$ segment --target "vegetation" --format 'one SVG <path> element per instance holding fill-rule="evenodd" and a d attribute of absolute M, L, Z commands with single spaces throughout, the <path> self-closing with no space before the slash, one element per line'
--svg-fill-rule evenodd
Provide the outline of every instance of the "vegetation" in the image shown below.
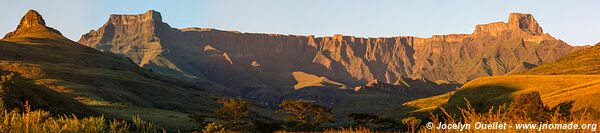
<path fill-rule="evenodd" d="M 516 102 L 511 104 L 511 108 L 508 108 L 504 105 L 498 106 L 494 109 L 490 109 L 485 113 L 480 113 L 474 109 L 467 100 L 468 105 L 466 109 L 460 109 L 460 116 L 458 117 L 453 116 L 442 108 L 440 108 L 443 113 L 441 116 L 432 114 L 429 119 L 432 123 L 437 123 L 441 122 L 446 123 L 456 123 L 461 122 L 461 123 L 474 125 L 478 122 L 484 123 L 505 122 L 509 125 L 522 124 L 539 124 L 540 122 L 537 117 L 528 116 L 522 113 L 511 113 L 516 109 L 517 111 L 534 112 L 539 111 L 538 107 L 529 106 L 526 108 L 517 107 L 517 105 L 522 103 Z M 591 118 L 589 113 L 583 113 L 579 115 L 576 115 L 569 113 L 567 117 L 559 111 L 552 112 L 551 110 L 546 112 L 536 112 L 540 115 L 548 116 L 541 119 L 545 123 L 577 123 L 581 124 L 596 123 L 600 122 L 600 120 Z M 470 130 L 462 131 L 463 132 L 540 132 L 536 129 L 522 130 L 518 130 L 514 128 L 510 128 L 499 130 L 474 130 L 472 127 Z M 436 124 L 433 125 L 432 129 L 425 128 L 424 125 L 419 125 L 419 129 L 418 132 L 462 132 L 457 130 L 436 130 Z M 592 130 L 559 130 L 556 129 L 552 130 L 541 130 L 545 132 L 588 132 Z M 528 99 L 535 97 L 535 93 L 523 94 L 521 100 L 527 99 L 532 100 L 538 100 L 540 99 Z M 563 112 L 571 112 L 571 110 L 564 110 Z M 534 109 L 532 110 L 526 110 L 528 109 Z"/>
<path fill-rule="evenodd" d="M 8 74 L 0 76 L 0 109 L 4 109 L 7 108 L 5 104 L 5 101 L 8 89 L 12 87 L 13 78 L 14 74 L 10 73 L 12 74 Z M 1 72 L 0 74 L 2 74 Z"/>
<path fill-rule="evenodd" d="M 224 107 L 216 111 L 217 118 L 223 121 L 226 121 L 226 127 L 227 127 L 233 131 L 239 131 L 241 127 L 242 126 L 249 123 L 241 121 L 241 119 L 248 118 L 249 114 L 250 116 L 250 112 L 248 109 L 248 105 L 249 105 L 248 101 L 241 99 L 225 98 L 227 99 L 219 99 L 218 102 L 222 104 L 223 106 Z"/>
<path fill-rule="evenodd" d="M 531 93 L 526 93 L 521 95 L 514 100 L 511 104 L 510 106 L 510 110 L 509 114 L 515 116 L 525 116 L 529 118 L 530 119 L 538 121 L 543 121 L 549 117 L 547 112 L 549 112 L 549 108 L 548 110 L 544 105 L 541 99 L 539 92 L 529 92 Z"/>
<path fill-rule="evenodd" d="M 402 119 L 402 123 L 408 127 L 410 132 L 415 132 L 415 131 L 419 125 L 420 125 L 422 121 L 419 119 L 415 117 L 409 117 Z"/>
<path fill-rule="evenodd" d="M 282 109 L 281 112 L 288 114 L 288 129 L 292 131 L 315 131 L 318 126 L 326 122 L 333 122 L 335 117 L 335 113 L 332 113 L 331 108 L 308 102 L 302 101 L 296 100 L 298 101 L 291 101 L 285 100 L 279 105 Z"/>
<path fill-rule="evenodd" d="M 352 113 L 345 115 L 350 118 L 356 124 L 353 126 L 358 127 L 367 127 L 371 124 L 378 120 L 379 118 L 379 116 L 371 114 L 365 113 Z"/>
<path fill-rule="evenodd" d="M 535 67 L 527 71 L 521 72 L 515 74 L 530 75 L 583 75 L 600 74 L 600 58 L 600 43 L 595 45 L 595 46 L 577 51 L 562 57 L 558 61 L 551 63 L 546 63 Z"/>
<path fill-rule="evenodd" d="M 0 123 L 0 132 L 21 132 L 25 133 L 30 132 L 84 132 L 92 133 L 111 132 L 117 133 L 128 132 L 140 132 L 145 133 L 160 132 L 158 126 L 140 119 L 134 119 L 133 124 L 126 121 L 113 119 L 112 121 L 107 121 L 103 116 L 97 117 L 91 117 L 79 118 L 74 115 L 69 116 L 65 115 L 56 117 L 51 115 L 51 113 L 43 110 L 30 111 L 30 109 L 27 105 L 22 113 L 17 110 L 8 111 L 3 109 L 0 113 L 0 119 L 3 123 Z"/>
<path fill-rule="evenodd" d="M 23 110 L 15 109 L 10 110 L 7 106 L 1 106 L 0 111 L 0 132 L 22 132 L 26 133 L 31 132 L 107 132 L 142 132 L 146 133 L 151 132 L 159 132 L 159 127 L 152 123 L 142 120 L 139 116 L 133 117 L 133 121 L 129 122 L 122 120 L 113 119 L 112 121 L 107 121 L 103 116 L 95 117 L 89 117 L 79 118 L 74 115 L 53 116 L 49 111 L 39 110 L 32 111 L 28 101 L 26 101 Z M 8 96 L 7 89 L 15 89 L 16 83 L 15 84 L 14 74 L 10 73 L 11 74 L 2 74 L 0 81 L 0 101 L 3 101 L 0 105 L 4 105 L 5 98 Z"/>
<path fill-rule="evenodd" d="M 461 107 L 465 109 L 466 105 L 465 98 L 473 102 L 474 108 L 479 111 L 486 111 L 493 106 L 498 106 L 509 102 L 519 95 L 535 91 L 538 92 L 544 104 L 548 106 L 556 106 L 564 102 L 575 101 L 572 108 L 573 111 L 577 112 L 586 110 L 590 113 L 595 113 L 588 111 L 598 110 L 600 109 L 598 96 L 600 92 L 597 88 L 600 87 L 600 75 L 510 75 L 508 76 L 498 76 L 479 78 L 466 84 L 453 94 L 448 100 L 446 107 L 451 108 Z M 456 112 L 456 109 L 449 109 L 450 112 Z"/>

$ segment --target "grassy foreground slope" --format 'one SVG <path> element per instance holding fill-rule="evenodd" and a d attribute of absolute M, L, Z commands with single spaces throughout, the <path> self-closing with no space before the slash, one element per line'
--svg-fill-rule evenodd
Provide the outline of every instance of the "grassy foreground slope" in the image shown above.
<path fill-rule="evenodd" d="M 210 112 L 218 107 L 213 97 L 197 87 L 142 69 L 128 59 L 113 54 L 101 52 L 74 42 L 62 36 L 58 31 L 46 26 L 44 20 L 37 12 L 31 10 L 24 16 L 16 30 L 6 35 L 4 39 L 0 40 L 0 71 L 4 73 L 14 73 L 19 79 L 19 83 L 7 92 L 7 104 L 13 107 L 20 107 L 25 101 L 29 101 L 33 108 L 39 108 L 58 113 L 67 114 L 71 113 L 89 115 L 105 114 L 105 116 L 126 119 L 130 119 L 131 115 L 126 116 L 120 115 L 125 111 L 133 115 L 139 115 L 146 120 L 155 121 L 166 128 L 175 128 L 186 125 L 175 124 L 171 121 L 159 121 L 172 116 L 183 123 L 187 123 L 187 113 Z"/>
<path fill-rule="evenodd" d="M 540 92 L 544 104 L 552 107 L 562 102 L 574 101 L 573 108 L 574 111 L 596 111 L 600 109 L 600 74 L 600 45 L 597 45 L 592 47 L 572 53 L 561 58 L 557 62 L 543 64 L 526 71 L 513 74 L 515 75 L 498 76 L 479 78 L 466 84 L 456 93 L 452 97 L 446 107 L 451 108 L 458 106 L 464 106 L 464 98 L 469 100 L 480 109 L 486 109 L 493 105 L 497 105 L 511 101 L 515 95 L 533 91 Z"/>
<path fill-rule="evenodd" d="M 479 111 L 485 111 L 492 106 L 510 102 L 515 96 L 529 92 L 536 91 L 540 93 L 543 103 L 550 107 L 554 107 L 560 103 L 570 101 L 574 101 L 573 107 L 573 111 L 581 111 L 586 109 L 600 110 L 600 80 L 600 75 L 509 75 L 507 76 L 499 76 L 479 78 L 466 84 L 453 95 L 448 101 L 446 107 L 452 109 L 456 107 L 465 107 L 466 103 L 464 99 L 469 100 L 474 107 Z"/>

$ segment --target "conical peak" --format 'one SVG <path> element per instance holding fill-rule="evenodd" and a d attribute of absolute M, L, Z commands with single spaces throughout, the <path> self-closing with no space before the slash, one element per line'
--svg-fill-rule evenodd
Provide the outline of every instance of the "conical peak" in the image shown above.
<path fill-rule="evenodd" d="M 533 15 L 529 14 L 519 13 L 511 13 L 509 17 L 508 26 L 509 28 L 514 29 L 521 29 L 537 35 L 543 34 L 543 30 L 542 29 L 534 18 Z"/>
<path fill-rule="evenodd" d="M 15 31 L 7 33 L 4 38 L 19 37 L 39 37 L 37 36 L 31 36 L 27 34 L 31 34 L 34 33 L 41 34 L 47 34 L 45 35 L 54 34 L 51 36 L 59 35 L 55 37 L 59 37 L 63 38 L 60 32 L 56 30 L 46 26 L 46 24 L 43 18 L 37 11 L 33 10 L 29 10 L 22 18 L 20 22 L 20 23 Z"/>
<path fill-rule="evenodd" d="M 37 11 L 33 10 L 29 10 L 23 17 L 21 20 L 19 25 L 18 28 L 23 28 L 39 26 L 46 26 L 46 24 L 44 20 L 40 14 Z"/>

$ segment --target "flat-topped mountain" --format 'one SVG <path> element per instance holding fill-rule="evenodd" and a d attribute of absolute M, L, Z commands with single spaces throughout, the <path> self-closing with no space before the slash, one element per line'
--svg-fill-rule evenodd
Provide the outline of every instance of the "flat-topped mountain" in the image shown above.
<path fill-rule="evenodd" d="M 472 34 L 435 35 L 430 38 L 422 38 L 407 36 L 367 38 L 338 35 L 321 37 L 294 35 L 247 33 L 201 28 L 190 28 L 176 29 L 161 21 L 159 12 L 150 11 L 138 15 L 111 15 L 108 22 L 98 29 L 83 35 L 79 42 L 89 47 L 130 57 L 138 65 L 156 72 L 172 75 L 201 84 L 209 84 L 219 88 L 209 91 L 231 95 L 239 95 L 256 100 L 269 101 L 283 97 L 299 95 L 302 90 L 294 86 L 299 83 L 294 77 L 293 72 L 300 72 L 320 77 L 352 88 L 376 80 L 384 83 L 397 85 L 406 79 L 422 79 L 427 82 L 450 83 L 464 83 L 477 77 L 506 74 L 525 70 L 542 63 L 555 61 L 560 57 L 581 48 L 569 45 L 545 33 L 531 14 L 511 13 L 508 22 L 499 22 L 477 26 Z M 327 101 L 331 99 L 316 96 L 307 98 Z"/>

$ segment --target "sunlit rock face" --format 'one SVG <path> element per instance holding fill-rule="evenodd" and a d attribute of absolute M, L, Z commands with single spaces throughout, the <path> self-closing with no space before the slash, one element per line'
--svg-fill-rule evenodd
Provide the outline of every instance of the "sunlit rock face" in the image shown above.
<path fill-rule="evenodd" d="M 499 22 L 477 26 L 472 34 L 435 35 L 430 38 L 422 38 L 407 36 L 368 38 L 338 35 L 320 37 L 295 35 L 248 33 L 201 28 L 192 28 L 174 29 L 162 21 L 159 13 L 154 10 L 141 15 L 112 15 L 108 22 L 100 28 L 82 36 L 79 42 L 90 47 L 127 56 L 143 67 L 194 80 L 198 79 L 225 86 L 237 94 L 266 101 L 277 99 L 283 95 L 294 95 L 296 82 L 291 74 L 295 71 L 325 77 L 329 80 L 351 87 L 363 85 L 371 81 L 393 84 L 408 79 L 421 79 L 428 82 L 441 81 L 451 83 L 463 83 L 478 77 L 504 74 L 525 70 L 542 63 L 555 61 L 560 57 L 579 49 L 545 34 L 532 15 L 516 13 L 510 15 L 508 23 Z"/>

